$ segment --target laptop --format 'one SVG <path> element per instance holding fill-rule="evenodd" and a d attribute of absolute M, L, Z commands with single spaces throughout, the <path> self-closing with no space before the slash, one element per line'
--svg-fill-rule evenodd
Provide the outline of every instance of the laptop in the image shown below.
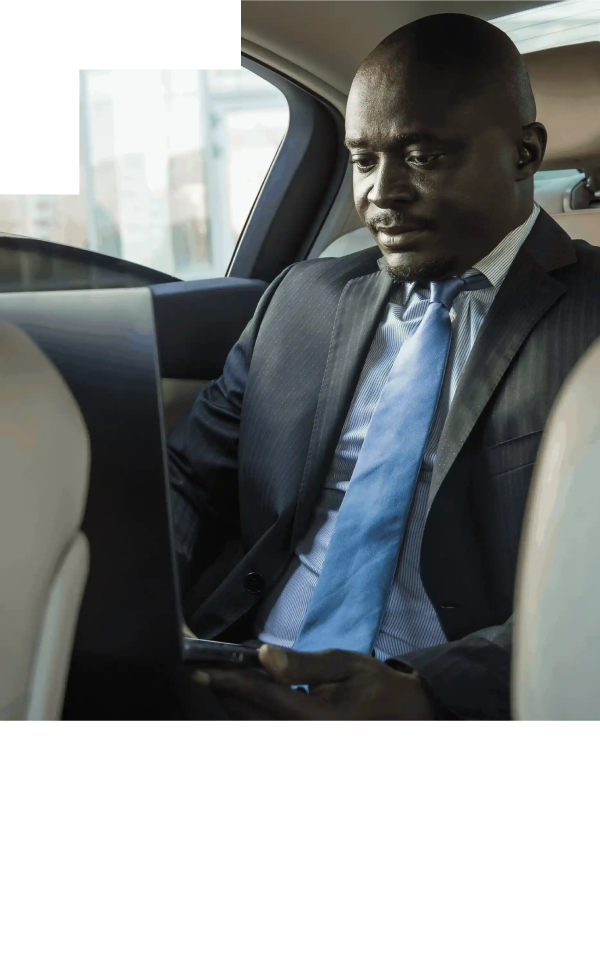
<path fill-rule="evenodd" d="M 92 452 L 89 494 L 83 529 L 90 543 L 90 570 L 75 638 L 73 659 L 86 655 L 128 662 L 162 665 L 181 661 L 183 645 L 182 624 L 169 510 L 160 379 L 151 290 L 146 287 L 137 288 L 0 293 L 0 319 L 19 326 L 30 335 L 60 371 L 79 405 L 88 428 Z"/>

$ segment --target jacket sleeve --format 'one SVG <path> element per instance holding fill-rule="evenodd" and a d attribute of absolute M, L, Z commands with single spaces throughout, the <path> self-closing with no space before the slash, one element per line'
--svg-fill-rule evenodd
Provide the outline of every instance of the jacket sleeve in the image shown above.
<path fill-rule="evenodd" d="M 461 639 L 430 648 L 409 653 L 400 660 L 390 659 L 387 663 L 402 670 L 415 670 L 438 705 L 438 718 L 472 719 L 507 719 L 511 718 L 510 703 L 510 676 L 513 624 L 513 615 L 504 624 L 482 629 Z"/>
<path fill-rule="evenodd" d="M 252 319 L 227 357 L 222 376 L 208 385 L 197 397 L 189 414 L 172 430 L 167 442 L 167 452 L 172 522 L 176 555 L 182 593 L 187 591 L 191 582 L 214 558 L 230 535 L 235 532 L 238 519 L 238 503 L 237 458 L 241 411 L 256 339 L 263 319 L 273 296 L 292 266 L 279 275 L 263 294 Z"/>

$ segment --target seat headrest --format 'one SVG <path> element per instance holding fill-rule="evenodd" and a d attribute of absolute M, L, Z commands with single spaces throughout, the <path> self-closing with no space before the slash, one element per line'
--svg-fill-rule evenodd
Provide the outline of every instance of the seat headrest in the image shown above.
<path fill-rule="evenodd" d="M 524 55 L 537 106 L 537 119 L 547 127 L 549 138 L 543 169 L 582 168 L 588 173 L 600 172 L 600 41 L 553 48 Z"/>

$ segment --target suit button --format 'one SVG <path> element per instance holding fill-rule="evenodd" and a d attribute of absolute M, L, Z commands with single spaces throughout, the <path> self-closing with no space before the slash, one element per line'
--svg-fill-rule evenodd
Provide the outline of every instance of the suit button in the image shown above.
<path fill-rule="evenodd" d="M 247 592 L 254 594 L 259 594 L 263 592 L 265 587 L 265 579 L 259 572 L 249 572 L 244 579 L 244 587 Z"/>
<path fill-rule="evenodd" d="M 441 610 L 457 610 L 460 606 L 461 605 L 455 604 L 441 604 L 440 607 Z"/>

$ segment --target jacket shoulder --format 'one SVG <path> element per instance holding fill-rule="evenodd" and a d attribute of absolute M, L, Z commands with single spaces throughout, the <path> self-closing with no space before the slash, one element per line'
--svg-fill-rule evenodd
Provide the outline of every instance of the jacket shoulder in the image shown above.
<path fill-rule="evenodd" d="M 600 246 L 593 245 L 586 241 L 581 239 L 574 239 L 572 243 L 577 255 L 577 261 L 581 263 L 587 267 L 600 265 Z"/>
<path fill-rule="evenodd" d="M 578 286 L 585 281 L 585 289 L 586 295 L 593 291 L 596 299 L 600 290 L 600 247 L 591 244 L 584 240 L 575 239 L 571 242 L 576 259 L 575 261 L 554 273 L 568 285 L 574 295 L 579 295 Z"/>
<path fill-rule="evenodd" d="M 344 256 L 338 257 L 315 258 L 296 263 L 287 274 L 287 279 L 302 280 L 303 283 L 324 280 L 331 282 L 338 281 L 343 284 L 350 279 L 379 271 L 378 262 L 382 255 L 380 250 L 376 245 L 367 249 Z"/>

